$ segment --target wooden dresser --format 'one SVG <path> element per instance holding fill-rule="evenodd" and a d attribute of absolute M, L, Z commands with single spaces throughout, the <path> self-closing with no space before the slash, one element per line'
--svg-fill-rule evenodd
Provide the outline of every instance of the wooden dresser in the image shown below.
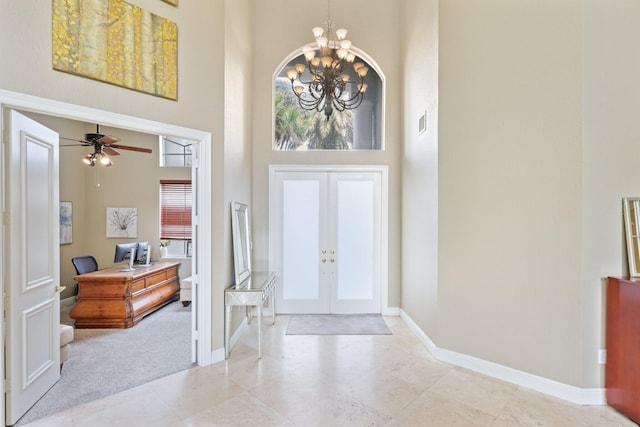
<path fill-rule="evenodd" d="M 179 262 L 155 262 L 149 267 L 139 267 L 132 271 L 124 271 L 127 267 L 122 265 L 77 276 L 75 278 L 78 283 L 78 301 L 69 316 L 76 321 L 75 328 L 128 328 L 133 326 L 145 316 L 179 298 L 180 286 L 178 276 Z"/>
<path fill-rule="evenodd" d="M 640 424 L 640 278 L 616 277 L 609 277 L 607 287 L 606 340 L 607 355 L 606 372 L 606 394 L 607 404 L 634 421 Z"/>

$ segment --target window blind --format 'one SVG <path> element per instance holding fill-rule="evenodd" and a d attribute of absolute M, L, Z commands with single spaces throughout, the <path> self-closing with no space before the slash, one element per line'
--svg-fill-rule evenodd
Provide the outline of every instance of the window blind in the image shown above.
<path fill-rule="evenodd" d="M 160 239 L 165 240 L 191 240 L 192 236 L 191 232 L 192 220 L 192 185 L 190 180 L 160 180 L 160 222 L 161 226 L 160 235 Z"/>

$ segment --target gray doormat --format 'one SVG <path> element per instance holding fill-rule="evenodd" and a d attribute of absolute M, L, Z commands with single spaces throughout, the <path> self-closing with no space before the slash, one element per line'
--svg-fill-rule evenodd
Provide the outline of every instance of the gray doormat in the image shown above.
<path fill-rule="evenodd" d="M 331 315 L 292 315 L 289 322 L 286 334 L 289 335 L 391 335 L 392 333 L 380 314 L 335 314 Z"/>

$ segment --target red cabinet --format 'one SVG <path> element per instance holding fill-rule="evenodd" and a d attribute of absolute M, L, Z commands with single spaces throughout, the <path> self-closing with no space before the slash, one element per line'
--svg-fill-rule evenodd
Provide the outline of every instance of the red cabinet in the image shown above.
<path fill-rule="evenodd" d="M 607 286 L 606 341 L 607 354 L 606 375 L 606 403 L 637 423 L 640 423 L 640 278 L 616 277 L 609 277 Z"/>

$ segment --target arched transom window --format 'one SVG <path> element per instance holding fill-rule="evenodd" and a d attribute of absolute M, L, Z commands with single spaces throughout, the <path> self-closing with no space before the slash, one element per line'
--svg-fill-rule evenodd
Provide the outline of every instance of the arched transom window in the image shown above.
<path fill-rule="evenodd" d="M 333 109 L 329 117 L 322 111 L 304 109 L 286 72 L 295 68 L 296 64 L 305 64 L 305 69 L 300 80 L 305 83 L 312 80 L 304 54 L 299 54 L 288 61 L 276 72 L 274 80 L 274 122 L 273 149 L 285 151 L 290 150 L 383 150 L 383 80 L 373 61 L 362 58 L 365 54 L 356 56 L 354 63 L 364 63 L 369 69 L 365 81 L 367 88 L 361 103 L 354 109 Z M 308 87 L 302 87 L 297 90 L 302 92 L 301 98 L 311 98 Z M 342 96 L 347 97 L 353 96 L 358 89 L 355 84 Z M 343 70 L 356 80 L 357 76 L 353 69 Z M 298 79 L 294 85 L 301 86 Z"/>

